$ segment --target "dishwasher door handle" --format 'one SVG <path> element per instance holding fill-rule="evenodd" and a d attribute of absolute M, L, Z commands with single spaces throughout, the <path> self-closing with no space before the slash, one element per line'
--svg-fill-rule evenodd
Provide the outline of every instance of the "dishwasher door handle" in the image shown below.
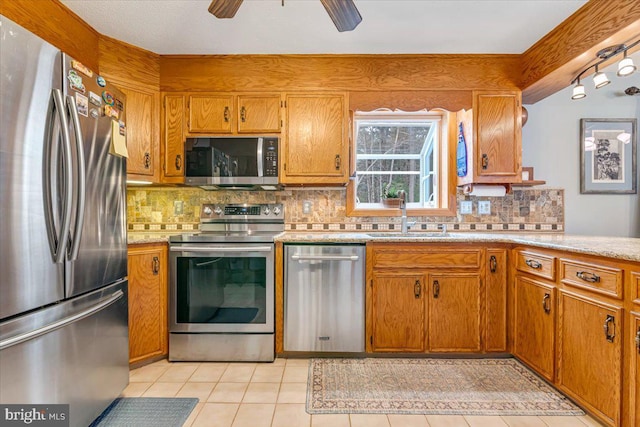
<path fill-rule="evenodd" d="M 338 255 L 303 255 L 295 254 L 291 256 L 291 260 L 295 260 L 300 262 L 305 261 L 314 261 L 316 260 L 321 261 L 357 261 L 361 258 L 357 255 L 346 255 L 342 256 Z"/>

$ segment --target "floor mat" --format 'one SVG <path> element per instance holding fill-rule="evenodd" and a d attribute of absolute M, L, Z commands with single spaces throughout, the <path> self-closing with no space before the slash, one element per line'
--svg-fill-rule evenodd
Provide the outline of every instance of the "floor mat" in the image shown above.
<path fill-rule="evenodd" d="M 117 398 L 99 417 L 94 420 L 90 427 L 181 427 L 189 416 L 191 412 L 198 402 L 198 398 Z"/>
<path fill-rule="evenodd" d="M 306 408 L 310 414 L 343 413 L 421 414 L 464 415 L 529 415 L 533 416 L 556 415 L 584 415 L 583 411 L 521 364 L 514 359 L 441 359 L 437 358 L 421 359 L 329 359 L 312 359 L 309 373 Z"/>

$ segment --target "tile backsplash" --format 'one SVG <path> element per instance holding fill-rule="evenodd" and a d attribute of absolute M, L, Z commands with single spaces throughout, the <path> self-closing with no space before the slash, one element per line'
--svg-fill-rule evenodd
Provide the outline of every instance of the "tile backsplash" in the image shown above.
<path fill-rule="evenodd" d="M 193 187 L 129 187 L 127 191 L 127 210 L 129 231 L 157 231 L 194 230 L 198 228 L 200 207 L 204 203 L 283 203 L 285 207 L 286 230 L 328 231 L 337 230 L 398 230 L 400 226 L 400 217 L 346 217 L 346 188 L 294 189 L 273 192 L 261 191 L 207 191 Z M 457 216 L 437 217 L 425 216 L 409 218 L 417 222 L 413 230 L 436 230 L 439 224 L 446 224 L 450 231 L 491 231 L 564 232 L 564 190 L 548 188 L 514 188 L 512 192 L 503 197 L 478 197 L 465 195 L 458 190 L 458 202 L 465 200 L 472 202 L 472 214 L 459 214 L 459 207 Z M 478 215 L 478 203 L 481 199 L 491 201 L 491 213 L 487 215 Z M 302 208 L 305 202 L 311 202 L 310 214 L 305 214 Z"/>

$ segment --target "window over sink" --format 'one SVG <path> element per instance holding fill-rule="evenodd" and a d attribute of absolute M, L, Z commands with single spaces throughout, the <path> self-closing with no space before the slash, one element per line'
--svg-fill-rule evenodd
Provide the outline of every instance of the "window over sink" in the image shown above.
<path fill-rule="evenodd" d="M 387 189 L 403 189 L 406 194 L 407 208 L 410 215 L 439 215 L 448 214 L 451 207 L 449 201 L 448 157 L 449 149 L 449 113 L 445 111 L 431 112 L 424 111 L 418 112 L 382 111 L 378 110 L 371 112 L 355 112 L 353 117 L 354 143 L 352 151 L 354 169 L 348 188 L 347 211 L 350 216 L 393 216 L 399 213 L 398 208 L 388 208 L 383 205 L 383 199 Z"/>

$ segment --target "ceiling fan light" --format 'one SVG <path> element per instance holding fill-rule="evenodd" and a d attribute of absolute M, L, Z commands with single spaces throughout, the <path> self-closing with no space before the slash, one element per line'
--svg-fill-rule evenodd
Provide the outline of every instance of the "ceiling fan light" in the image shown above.
<path fill-rule="evenodd" d="M 598 89 L 603 87 L 609 84 L 611 82 L 610 81 L 604 72 L 596 72 L 598 73 L 594 74 L 593 80 L 595 88 Z"/>
<path fill-rule="evenodd" d="M 574 100 L 581 99 L 586 97 L 586 92 L 584 87 L 585 86 L 579 83 L 574 86 L 571 99 Z"/>
<path fill-rule="evenodd" d="M 618 67 L 617 75 L 620 77 L 631 75 L 636 69 L 637 68 L 633 62 L 632 58 L 627 57 L 625 51 L 625 57 L 619 62 Z"/>

